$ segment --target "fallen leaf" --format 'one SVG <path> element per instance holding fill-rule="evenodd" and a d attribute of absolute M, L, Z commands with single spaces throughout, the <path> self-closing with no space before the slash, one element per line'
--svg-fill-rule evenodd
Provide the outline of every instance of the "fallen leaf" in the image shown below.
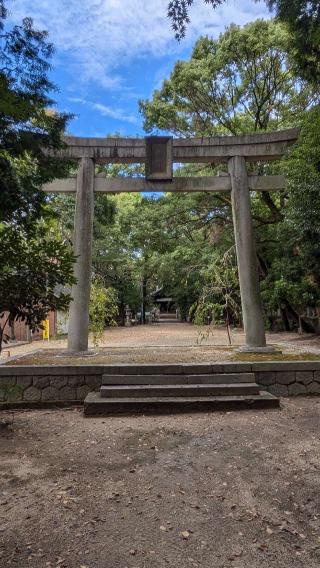
<path fill-rule="evenodd" d="M 275 532 L 269 527 L 267 527 L 266 531 L 268 535 L 271 535 Z"/>

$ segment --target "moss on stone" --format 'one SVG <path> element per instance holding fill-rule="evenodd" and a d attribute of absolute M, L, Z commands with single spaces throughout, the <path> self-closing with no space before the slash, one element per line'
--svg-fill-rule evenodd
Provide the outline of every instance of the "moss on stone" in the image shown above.
<path fill-rule="evenodd" d="M 278 352 L 271 354 L 265 354 L 245 353 L 237 352 L 233 354 L 232 361 L 246 362 L 283 361 L 283 362 L 302 361 L 316 361 L 320 360 L 320 355 L 316 355 L 313 353 L 284 353 Z"/>

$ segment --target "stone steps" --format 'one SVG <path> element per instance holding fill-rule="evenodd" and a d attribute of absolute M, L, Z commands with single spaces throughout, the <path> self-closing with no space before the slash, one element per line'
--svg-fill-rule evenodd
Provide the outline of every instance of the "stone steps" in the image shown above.
<path fill-rule="evenodd" d="M 104 416 L 120 414 L 122 415 L 143 414 L 150 414 L 154 415 L 161 414 L 189 413 L 193 412 L 206 411 L 242 410 L 255 409 L 266 409 L 279 408 L 279 399 L 266 392 L 260 391 L 259 395 L 202 397 L 169 397 L 149 398 L 151 397 L 137 399 L 131 398 L 102 398 L 99 392 L 88 393 L 84 403 L 84 414 L 87 416 Z"/>
<path fill-rule="evenodd" d="M 104 377 L 112 375 L 132 375 L 136 376 L 147 375 L 199 375 L 236 374 L 251 373 L 251 364 L 225 362 L 227 363 L 210 363 L 170 364 L 166 363 L 146 364 L 115 364 L 104 367 Z"/>
<path fill-rule="evenodd" d="M 217 374 L 210 373 L 206 374 L 195 374 L 191 375 L 173 374 L 138 374 L 134 375 L 122 374 L 104 374 L 102 378 L 102 385 L 175 385 L 198 384 L 227 384 L 250 383 L 255 383 L 255 377 L 254 373 L 215 373 Z"/>
<path fill-rule="evenodd" d="M 185 364 L 174 364 L 154 365 L 111 365 L 105 368 L 100 393 L 89 393 L 84 404 L 84 411 L 86 415 L 128 414 L 137 413 L 170 413 L 227 409 L 264 408 L 272 408 L 279 407 L 279 399 L 269 393 L 261 392 L 255 381 L 255 374 L 250 372 L 238 372 L 237 365 Z"/>
<path fill-rule="evenodd" d="M 217 384 L 211 385 L 205 384 L 181 385 L 122 385 L 114 386 L 110 385 L 101 387 L 100 393 L 102 398 L 147 398 L 160 397 L 158 398 L 171 397 L 173 398 L 178 397 L 203 397 L 249 395 L 259 395 L 259 386 L 254 383 L 238 383 L 237 385 L 233 384 Z"/>

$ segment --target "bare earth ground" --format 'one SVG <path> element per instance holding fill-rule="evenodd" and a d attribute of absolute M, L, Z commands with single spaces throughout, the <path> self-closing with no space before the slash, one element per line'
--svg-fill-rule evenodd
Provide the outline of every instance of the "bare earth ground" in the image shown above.
<path fill-rule="evenodd" d="M 15 411 L 13 427 L 0 430 L 0 567 L 39 568 L 53 567 L 68 568 L 186 568 L 190 567 L 213 568 L 315 568 L 320 566 L 320 399 L 300 398 L 283 401 L 283 411 L 257 411 L 152 417 L 146 416 L 85 419 L 80 408 L 48 411 Z"/>
<path fill-rule="evenodd" d="M 209 327 L 201 328 L 187 324 L 160 324 L 123 328 L 111 328 L 106 331 L 100 346 L 95 357 L 82 359 L 57 356 L 61 354 L 61 350 L 67 347 L 66 340 L 50 341 L 38 341 L 31 344 L 13 347 L 9 346 L 4 349 L 1 359 L 4 363 L 10 354 L 12 356 L 26 354 L 22 359 L 16 361 L 16 364 L 53 364 L 60 365 L 67 364 L 124 363 L 165 362 L 169 363 L 180 362 L 196 362 L 242 360 L 251 360 L 253 356 L 236 353 L 236 347 L 244 343 L 244 333 L 240 330 L 233 330 L 232 335 L 232 348 L 228 344 L 226 329 L 221 327 L 216 327 L 208 335 Z M 268 343 L 273 345 L 282 351 L 283 356 L 273 355 L 272 359 L 303 359 L 308 358 L 315 359 L 320 357 L 320 337 L 311 335 L 300 336 L 295 333 L 273 333 L 267 335 Z M 32 354 L 33 350 L 44 349 L 42 353 Z M 270 359 L 269 354 L 258 359 Z"/>

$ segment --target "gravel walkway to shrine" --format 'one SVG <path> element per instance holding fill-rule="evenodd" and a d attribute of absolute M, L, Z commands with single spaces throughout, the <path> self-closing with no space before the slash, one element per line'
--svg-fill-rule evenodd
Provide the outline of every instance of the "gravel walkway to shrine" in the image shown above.
<path fill-rule="evenodd" d="M 257 568 L 318 568 L 320 564 L 320 400 L 316 398 L 284 400 L 282 411 L 256 411 L 152 417 L 148 416 L 85 419 L 80 408 L 46 411 L 15 411 L 13 427 L 0 429 L 0 566 L 26 568 Z"/>
<path fill-rule="evenodd" d="M 110 328 L 105 331 L 103 339 L 98 349 L 94 348 L 91 341 L 90 345 L 98 355 L 81 360 L 56 357 L 59 351 L 67 347 L 66 339 L 49 341 L 37 341 L 33 343 L 17 346 L 5 346 L 1 358 L 2 363 L 11 356 L 30 354 L 27 358 L 22 358 L 18 364 L 76 364 L 113 363 L 122 362 L 126 363 L 161 362 L 201 362 L 234 360 L 236 347 L 244 343 L 244 335 L 242 330 L 237 329 L 232 331 L 232 347 L 229 346 L 227 333 L 225 327 L 203 328 L 189 324 L 179 323 L 168 324 L 162 323 L 144 326 Z M 268 343 L 274 345 L 285 354 L 292 354 L 299 357 L 307 353 L 315 358 L 320 357 L 320 336 L 310 334 L 301 336 L 295 333 L 267 333 Z M 31 353 L 38 350 L 46 350 L 42 355 L 35 355 Z"/>

